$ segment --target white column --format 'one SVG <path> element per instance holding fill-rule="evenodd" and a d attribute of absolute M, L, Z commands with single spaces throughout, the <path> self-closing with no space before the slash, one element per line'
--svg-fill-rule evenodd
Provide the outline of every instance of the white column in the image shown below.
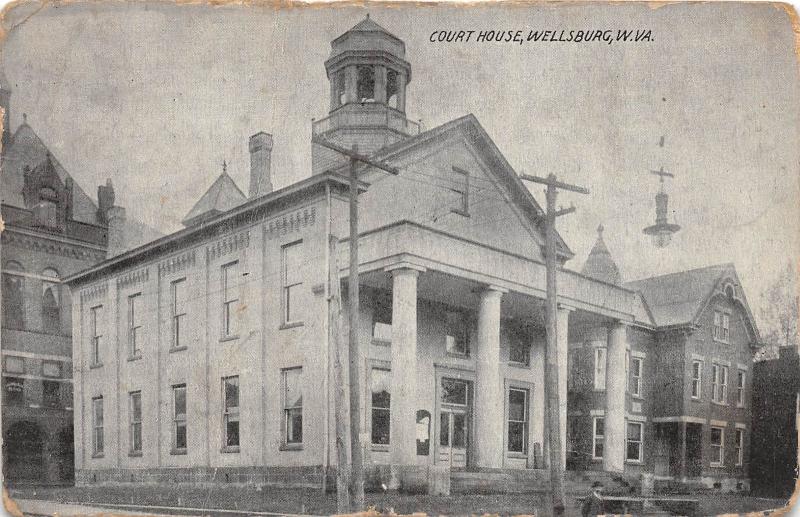
<path fill-rule="evenodd" d="M 557 338 L 558 383 L 559 405 L 559 421 L 561 444 L 561 456 L 562 468 L 566 468 L 566 454 L 567 442 L 566 438 L 567 422 L 568 370 L 568 344 L 569 340 L 568 329 L 568 325 L 569 313 L 573 311 L 571 307 L 563 306 L 559 304 L 557 315 L 557 323 L 558 327 Z"/>
<path fill-rule="evenodd" d="M 391 488 L 400 488 L 399 466 L 415 465 L 416 461 L 416 416 L 417 396 L 416 392 L 417 330 L 417 280 L 419 274 L 424 268 L 404 263 L 386 270 L 391 272 L 393 280 L 392 297 L 391 389 L 390 424 L 390 458 L 392 469 Z"/>
<path fill-rule="evenodd" d="M 474 410 L 475 420 L 475 441 L 476 463 L 478 467 L 491 468 L 501 468 L 503 464 L 504 391 L 500 370 L 500 333 L 501 297 L 507 290 L 494 286 L 489 286 L 480 293 L 477 336 L 475 406 Z"/>
<path fill-rule="evenodd" d="M 626 345 L 626 326 L 618 321 L 609 327 L 607 342 L 606 391 L 605 428 L 603 462 L 603 470 L 611 472 L 622 472 L 624 468 L 624 462 L 626 435 L 625 421 L 626 379 L 625 365 Z"/>

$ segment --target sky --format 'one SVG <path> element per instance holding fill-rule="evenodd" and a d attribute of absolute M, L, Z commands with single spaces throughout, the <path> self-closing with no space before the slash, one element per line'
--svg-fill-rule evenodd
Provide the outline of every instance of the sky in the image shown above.
<path fill-rule="evenodd" d="M 248 136 L 262 130 L 273 134 L 272 181 L 276 189 L 310 176 L 310 120 L 328 115 L 329 86 L 323 64 L 330 52 L 330 41 L 369 15 L 405 42 L 413 77 L 407 92 L 407 115 L 429 129 L 468 113 L 474 114 L 518 173 L 549 175 L 590 188 L 591 195 L 562 194 L 560 201 L 575 204 L 577 212 L 559 219 L 559 231 L 576 255 L 567 265 L 579 270 L 596 238 L 596 227 L 603 223 L 605 240 L 627 280 L 733 261 L 756 314 L 760 309 L 759 293 L 791 262 L 795 264 L 800 248 L 800 85 L 789 17 L 783 9 L 769 4 L 670 4 L 655 8 L 642 4 L 479 7 L 301 8 L 183 5 L 160 3 L 113 4 L 96 2 L 43 6 L 31 3 L 15 8 L 4 20 L 3 69 L 12 86 L 11 126 L 15 129 L 27 112 L 29 123 L 77 182 L 94 198 L 97 185 L 111 177 L 119 203 L 128 214 L 166 233 L 181 228 L 180 221 L 228 162 L 228 172 L 246 193 L 249 179 Z M 608 44 L 604 42 L 431 43 L 433 30 L 548 30 L 651 30 L 651 42 Z M 641 230 L 654 223 L 658 179 L 647 171 L 662 167 L 676 176 L 665 185 L 670 196 L 670 219 L 683 227 L 666 249 L 655 248 Z M 533 195 L 543 204 L 541 188 L 533 187 Z"/>

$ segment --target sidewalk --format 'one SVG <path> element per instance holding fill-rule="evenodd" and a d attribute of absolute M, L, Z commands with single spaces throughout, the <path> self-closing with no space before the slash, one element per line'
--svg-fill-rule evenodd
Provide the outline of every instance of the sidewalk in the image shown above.
<path fill-rule="evenodd" d="M 124 510 L 116 508 L 102 508 L 77 504 L 71 504 L 40 500 L 22 499 L 13 499 L 25 516 L 54 516 L 63 517 L 97 515 L 122 515 L 131 516 L 154 515 L 173 517 L 178 517 L 178 516 L 160 512 L 156 514 L 151 511 L 136 511 Z M 179 517 L 186 517 L 190 514 L 183 514 Z M 196 514 L 199 516 L 203 514 Z"/>

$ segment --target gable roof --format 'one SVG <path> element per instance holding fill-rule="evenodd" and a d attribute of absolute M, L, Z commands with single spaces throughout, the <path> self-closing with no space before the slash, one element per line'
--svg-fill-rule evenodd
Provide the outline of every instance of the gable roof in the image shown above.
<path fill-rule="evenodd" d="M 24 178 L 24 169 L 28 167 L 34 169 L 45 161 L 49 155 L 55 171 L 62 183 L 70 176 L 61 164 L 26 121 L 17 128 L 13 135 L 7 149 L 3 154 L 0 170 L 0 195 L 2 203 L 20 208 L 26 208 L 23 196 Z M 73 182 L 72 203 L 72 219 L 90 224 L 101 225 L 97 213 L 97 205 L 86 193 L 77 182 Z"/>
<path fill-rule="evenodd" d="M 206 220 L 219 214 L 227 211 L 245 202 L 247 198 L 224 169 L 223 172 L 214 182 L 195 204 L 183 220 L 184 226 L 190 226 Z"/>
<path fill-rule="evenodd" d="M 726 263 L 642 279 L 625 283 L 624 287 L 639 292 L 643 298 L 655 325 L 659 327 L 671 327 L 697 324 L 704 310 L 715 296 L 723 293 L 727 285 L 731 284 L 734 289 L 734 300 L 741 305 L 747 316 L 746 320 L 755 342 L 760 340 L 756 325 L 733 264 Z"/>
<path fill-rule="evenodd" d="M 404 140 L 399 141 L 380 150 L 372 157 L 377 160 L 391 160 L 417 147 L 438 139 L 443 139 L 452 134 L 461 133 L 471 145 L 475 148 L 504 187 L 512 202 L 521 209 L 531 223 L 539 232 L 537 236 L 543 245 L 545 230 L 544 212 L 511 165 L 473 114 L 468 114 Z M 572 258 L 574 254 L 557 231 L 556 233 L 558 255 L 565 260 Z"/>

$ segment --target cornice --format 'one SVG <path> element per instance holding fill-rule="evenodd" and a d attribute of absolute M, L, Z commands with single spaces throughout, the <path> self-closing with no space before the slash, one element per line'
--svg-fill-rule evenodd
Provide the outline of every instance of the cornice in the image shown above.
<path fill-rule="evenodd" d="M 71 242 L 56 238 L 50 235 L 44 235 L 32 234 L 25 232 L 20 232 L 18 229 L 7 226 L 1 235 L 3 245 L 11 245 L 25 249 L 38 252 L 61 256 L 73 259 L 97 262 L 104 260 L 106 257 L 106 251 L 93 246 Z"/>
<path fill-rule="evenodd" d="M 302 229 L 308 226 L 313 226 L 316 221 L 316 207 L 300 209 L 276 218 L 270 220 L 264 224 L 264 235 L 266 239 L 271 240 Z"/>

